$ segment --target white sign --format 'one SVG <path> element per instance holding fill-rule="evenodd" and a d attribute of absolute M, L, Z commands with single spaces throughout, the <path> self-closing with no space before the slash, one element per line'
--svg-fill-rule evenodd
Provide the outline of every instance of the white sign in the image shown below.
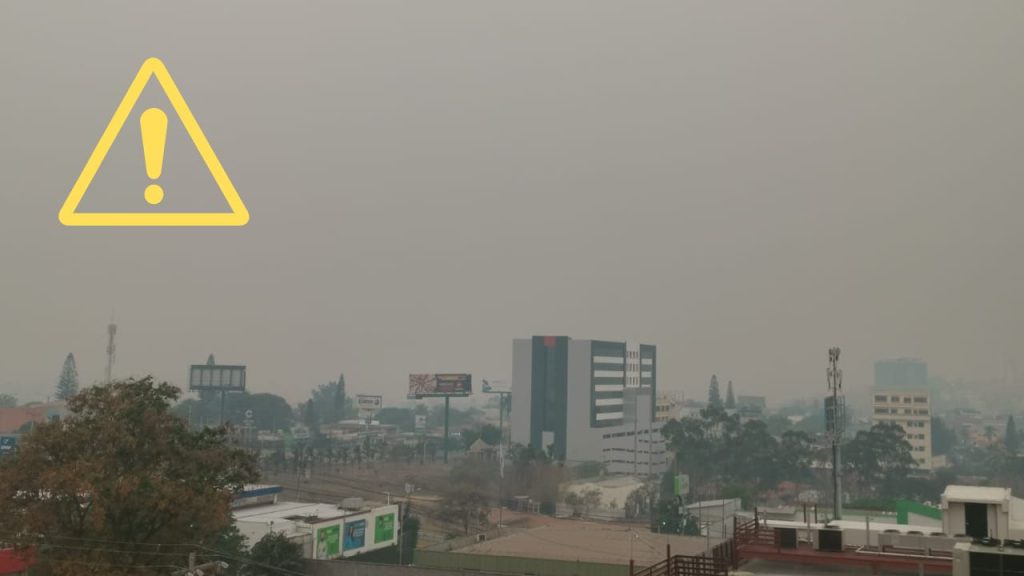
<path fill-rule="evenodd" d="M 424 431 L 426 428 L 426 415 L 415 415 L 415 427 L 416 431 Z"/>
<path fill-rule="evenodd" d="M 382 396 L 376 395 L 361 395 L 357 395 L 357 407 L 361 410 L 373 411 L 382 409 Z"/>

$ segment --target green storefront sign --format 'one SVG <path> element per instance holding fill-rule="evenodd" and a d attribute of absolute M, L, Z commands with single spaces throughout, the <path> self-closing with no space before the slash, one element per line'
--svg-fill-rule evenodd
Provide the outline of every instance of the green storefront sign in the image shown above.
<path fill-rule="evenodd" d="M 316 558 L 321 559 L 329 559 L 340 555 L 341 529 L 340 525 L 334 525 L 328 527 L 317 529 L 317 551 Z"/>
<path fill-rule="evenodd" d="M 375 522 L 374 543 L 391 542 L 394 538 L 395 513 L 391 513 L 376 517 Z"/>

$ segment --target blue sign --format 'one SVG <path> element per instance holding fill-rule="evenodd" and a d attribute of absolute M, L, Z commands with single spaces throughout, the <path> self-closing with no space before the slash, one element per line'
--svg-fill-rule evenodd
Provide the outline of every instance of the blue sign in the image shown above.
<path fill-rule="evenodd" d="M 0 436 L 0 455 L 8 454 L 13 452 L 16 448 L 17 438 L 16 436 Z"/>
<path fill-rule="evenodd" d="M 345 551 L 358 549 L 364 547 L 365 543 L 366 523 L 365 519 L 344 523 L 344 527 L 343 548 Z"/>

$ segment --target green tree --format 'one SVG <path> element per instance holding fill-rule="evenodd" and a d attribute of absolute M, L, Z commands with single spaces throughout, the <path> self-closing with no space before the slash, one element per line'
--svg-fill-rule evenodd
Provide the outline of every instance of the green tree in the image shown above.
<path fill-rule="evenodd" d="M 709 386 L 708 397 L 708 406 L 719 408 L 723 405 L 718 382 L 716 375 L 712 375 Z"/>
<path fill-rule="evenodd" d="M 294 411 L 287 401 L 283 397 L 269 393 L 258 393 L 254 394 L 239 394 L 233 401 L 237 408 L 230 420 L 241 423 L 247 410 L 251 410 L 253 414 L 253 425 L 259 430 L 268 430 L 273 431 L 290 429 L 294 421 Z"/>
<path fill-rule="evenodd" d="M 478 429 L 472 428 L 465 428 L 460 433 L 461 444 L 463 449 L 468 450 L 479 437 L 479 433 Z"/>
<path fill-rule="evenodd" d="M 310 432 L 315 434 L 319 427 L 320 421 L 320 414 L 314 401 L 311 399 L 304 404 L 302 408 L 302 414 L 303 422 L 310 430 Z"/>
<path fill-rule="evenodd" d="M 732 381 L 730 380 L 727 385 L 727 391 L 725 404 L 725 408 L 730 409 L 736 409 L 736 400 L 734 394 Z"/>
<path fill-rule="evenodd" d="M 318 424 L 324 425 L 337 423 L 342 420 L 354 418 L 357 413 L 357 409 L 352 401 L 347 397 L 343 373 L 337 382 L 333 381 L 319 386 L 312 390 L 309 401 L 314 407 Z"/>
<path fill-rule="evenodd" d="M 501 433 L 498 427 L 491 424 L 483 424 L 479 430 L 479 437 L 484 440 L 487 444 L 494 446 L 498 445 L 501 440 Z"/>
<path fill-rule="evenodd" d="M 1010 455 L 1016 455 L 1019 447 L 1019 439 L 1013 416 L 1011 414 L 1007 421 L 1004 440 L 1006 448 Z"/>
<path fill-rule="evenodd" d="M 14 408 L 18 406 L 18 401 L 15 395 L 4 393 L 0 393 L 0 408 Z"/>
<path fill-rule="evenodd" d="M 304 569 L 302 544 L 290 540 L 281 532 L 270 532 L 261 538 L 253 547 L 250 554 L 251 562 L 246 564 L 243 572 L 244 576 L 277 576 L 283 573 L 303 573 Z"/>
<path fill-rule="evenodd" d="M 65 360 L 58 380 L 55 397 L 59 400 L 67 400 L 77 394 L 79 389 L 79 384 L 77 368 L 73 354 L 69 353 Z"/>
<path fill-rule="evenodd" d="M 415 429 L 415 415 L 412 409 L 406 408 L 387 407 L 378 411 L 377 416 L 377 420 L 383 425 L 391 425 L 396 426 L 401 432 L 413 432 Z"/>
<path fill-rule="evenodd" d="M 164 551 L 184 550 L 196 544 L 209 546 L 231 522 L 230 507 L 233 492 L 259 477 L 253 457 L 229 445 L 225 428 L 189 432 L 184 422 L 169 410 L 181 391 L 149 377 L 90 387 L 68 401 L 69 414 L 57 422 L 39 424 L 23 438 L 15 455 L 0 461 L 0 518 L 4 518 L 5 539 L 17 546 L 36 546 L 41 564 L 55 575 L 140 575 L 163 574 L 168 563 L 183 564 L 185 558 L 152 553 L 160 542 Z M 108 541 L 103 547 L 69 546 L 68 541 Z"/>
<path fill-rule="evenodd" d="M 856 477 L 859 481 L 863 492 L 875 497 L 888 498 L 905 497 L 908 484 L 907 479 L 915 463 L 910 445 L 903 430 L 899 425 L 887 421 L 875 425 L 868 431 L 859 431 L 856 435 L 843 449 L 845 466 L 848 474 Z"/>
<path fill-rule="evenodd" d="M 214 551 L 213 555 L 226 562 L 228 566 L 224 576 L 235 576 L 243 574 L 244 565 L 237 560 L 241 558 L 245 558 L 248 554 L 246 538 L 234 524 L 230 524 L 219 532 L 212 543 L 207 547 Z"/>
<path fill-rule="evenodd" d="M 453 468 L 449 474 L 449 486 L 442 498 L 442 518 L 462 525 L 464 533 L 468 535 L 470 526 L 474 519 L 478 523 L 485 523 L 489 509 L 489 495 L 494 492 L 492 488 L 493 479 L 484 468 L 470 463 L 465 463 Z"/>
<path fill-rule="evenodd" d="M 946 455 L 951 453 L 957 443 L 957 438 L 955 432 L 947 426 L 942 418 L 938 417 L 931 417 L 932 441 L 932 455 Z"/>

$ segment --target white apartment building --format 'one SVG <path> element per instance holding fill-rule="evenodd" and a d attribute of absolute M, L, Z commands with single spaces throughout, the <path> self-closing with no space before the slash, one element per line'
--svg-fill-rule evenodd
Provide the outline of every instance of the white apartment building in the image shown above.
<path fill-rule="evenodd" d="M 897 389 L 893 390 L 875 389 L 872 398 L 872 423 L 892 422 L 901 426 L 911 447 L 916 466 L 924 471 L 933 469 L 930 397 L 927 389 Z"/>

